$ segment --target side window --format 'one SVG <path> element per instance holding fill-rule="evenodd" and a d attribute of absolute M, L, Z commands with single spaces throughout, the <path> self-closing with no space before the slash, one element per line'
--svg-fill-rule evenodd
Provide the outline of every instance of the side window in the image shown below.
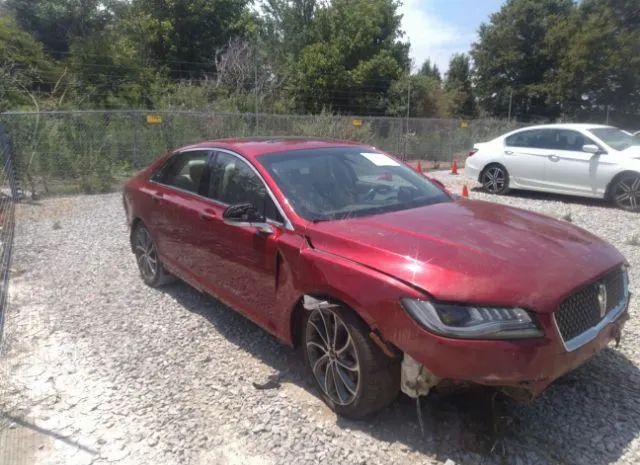
<path fill-rule="evenodd" d="M 207 192 L 208 197 L 228 205 L 243 203 L 250 203 L 267 218 L 282 223 L 283 219 L 268 193 L 264 183 L 248 164 L 237 157 L 223 152 L 218 152 L 212 164 Z"/>
<path fill-rule="evenodd" d="M 546 148 L 548 135 L 548 131 L 542 130 L 527 130 L 525 131 L 521 131 L 506 138 L 505 144 L 510 147 L 542 148 Z"/>
<path fill-rule="evenodd" d="M 582 151 L 583 145 L 595 143 L 579 132 L 571 130 L 553 130 L 554 135 L 552 148 L 557 150 L 578 151 Z"/>
<path fill-rule="evenodd" d="M 207 169 L 208 151 L 190 151 L 176 154 L 152 177 L 154 181 L 189 192 L 198 193 L 200 190 L 200 186 L 204 179 Z"/>

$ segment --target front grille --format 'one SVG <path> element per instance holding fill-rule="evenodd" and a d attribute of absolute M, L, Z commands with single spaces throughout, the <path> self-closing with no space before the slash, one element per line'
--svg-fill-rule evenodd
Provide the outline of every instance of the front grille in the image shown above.
<path fill-rule="evenodd" d="M 617 269 L 596 282 L 592 283 L 578 291 L 563 301 L 555 315 L 557 325 L 564 341 L 570 341 L 596 325 L 612 310 L 618 306 L 626 297 L 626 283 L 625 272 L 621 269 Z M 599 294 L 600 284 L 605 286 L 607 298 L 604 316 L 601 317 Z"/>

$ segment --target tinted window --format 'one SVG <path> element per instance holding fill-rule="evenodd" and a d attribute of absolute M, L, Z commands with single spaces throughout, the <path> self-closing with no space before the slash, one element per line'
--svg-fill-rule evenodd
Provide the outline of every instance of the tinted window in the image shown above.
<path fill-rule="evenodd" d="M 549 130 L 528 130 L 526 131 L 521 131 L 506 138 L 505 142 L 507 146 L 514 147 L 541 148 L 547 148 L 548 144 L 547 140 L 549 137 Z"/>
<path fill-rule="evenodd" d="M 264 184 L 260 178 L 248 164 L 237 157 L 223 152 L 218 152 L 213 161 L 207 191 L 207 195 L 211 198 L 228 205 L 244 203 L 250 203 L 267 218 L 282 223 L 283 219 L 279 213 Z"/>
<path fill-rule="evenodd" d="M 450 197 L 422 176 L 391 158 L 385 155 L 364 147 L 345 147 L 295 151 L 262 156 L 259 160 L 266 167 L 297 213 L 306 219 L 317 221 L 348 218 L 401 210 L 437 203 L 451 201 Z"/>
<path fill-rule="evenodd" d="M 578 151 L 582 151 L 583 145 L 592 144 L 595 143 L 577 131 L 569 130 L 559 129 L 550 131 L 551 135 L 548 148 L 552 148 L 557 150 Z"/>
<path fill-rule="evenodd" d="M 175 187 L 189 192 L 198 193 L 207 169 L 208 151 L 190 151 L 176 154 L 153 176 L 153 180 L 169 186 Z"/>

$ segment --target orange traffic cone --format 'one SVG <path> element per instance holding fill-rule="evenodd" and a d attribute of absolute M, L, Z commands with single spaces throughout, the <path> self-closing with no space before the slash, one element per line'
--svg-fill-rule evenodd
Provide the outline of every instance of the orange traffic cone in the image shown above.
<path fill-rule="evenodd" d="M 458 175 L 457 161 L 455 159 L 452 164 L 451 174 L 454 175 Z"/>
<path fill-rule="evenodd" d="M 421 174 L 423 173 L 422 167 L 421 165 L 421 161 L 418 161 L 416 171 Z"/>
<path fill-rule="evenodd" d="M 469 198 L 469 193 L 468 188 L 466 184 L 464 184 L 462 190 L 462 197 Z"/>

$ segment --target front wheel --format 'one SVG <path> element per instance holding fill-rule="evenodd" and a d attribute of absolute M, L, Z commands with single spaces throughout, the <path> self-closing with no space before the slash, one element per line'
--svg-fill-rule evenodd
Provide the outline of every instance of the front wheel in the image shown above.
<path fill-rule="evenodd" d="M 338 414 L 354 419 L 360 419 L 383 408 L 394 400 L 399 392 L 400 374 L 400 362 L 387 356 L 382 351 L 371 339 L 366 325 L 350 311 L 340 306 L 328 309 L 318 309 L 307 311 L 303 323 L 303 350 L 306 365 L 318 388 L 325 403 Z"/>
<path fill-rule="evenodd" d="M 617 179 L 612 187 L 611 193 L 611 197 L 615 205 L 619 208 L 629 211 L 640 212 L 640 173 L 625 173 Z"/>
<path fill-rule="evenodd" d="M 486 167 L 482 172 L 480 180 L 484 189 L 489 193 L 494 194 L 506 194 L 509 190 L 509 175 L 505 167 L 497 164 L 493 164 Z"/>

